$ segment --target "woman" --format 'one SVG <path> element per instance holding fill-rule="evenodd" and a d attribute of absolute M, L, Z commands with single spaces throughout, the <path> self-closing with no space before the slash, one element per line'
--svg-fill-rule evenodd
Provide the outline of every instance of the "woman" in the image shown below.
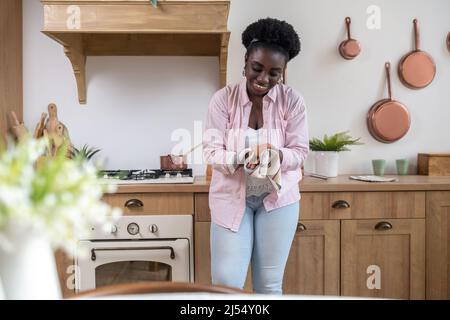
<path fill-rule="evenodd" d="M 205 158 L 213 168 L 209 199 L 212 220 L 211 229 L 211 263 L 213 284 L 243 288 L 250 260 L 252 264 L 253 290 L 258 293 L 281 294 L 284 270 L 298 222 L 300 196 L 298 183 L 301 179 L 301 166 L 309 151 L 306 111 L 303 98 L 291 88 L 283 84 L 283 76 L 287 63 L 300 52 L 300 41 L 298 35 L 290 24 L 276 19 L 266 18 L 249 25 L 242 35 L 242 41 L 247 50 L 245 57 L 244 78 L 239 84 L 227 86 L 214 94 L 209 106 L 203 144 Z M 279 185 L 268 177 L 262 178 L 251 174 L 260 167 L 263 154 L 269 150 L 272 157 L 268 167 L 281 170 Z"/>

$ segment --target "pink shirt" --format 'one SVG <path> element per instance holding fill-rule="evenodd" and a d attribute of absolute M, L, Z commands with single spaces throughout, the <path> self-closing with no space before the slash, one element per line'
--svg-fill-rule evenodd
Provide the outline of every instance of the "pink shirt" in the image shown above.
<path fill-rule="evenodd" d="M 203 141 L 204 156 L 208 164 L 212 165 L 213 169 L 209 195 L 209 204 L 212 222 L 236 232 L 238 231 L 244 213 L 246 202 L 246 174 L 241 165 L 237 170 L 235 165 L 238 154 L 245 148 L 245 134 L 247 130 L 252 105 L 246 90 L 246 79 L 244 78 L 239 84 L 229 85 L 215 93 L 209 105 Z M 267 133 L 267 142 L 280 149 L 283 154 L 283 160 L 281 164 L 281 177 L 282 187 L 279 193 L 274 191 L 265 197 L 263 203 L 267 212 L 290 204 L 300 200 L 299 183 L 301 179 L 301 166 L 309 151 L 309 140 L 306 110 L 304 101 L 301 95 L 288 86 L 279 84 L 273 87 L 263 99 L 263 115 L 264 123 L 263 127 Z"/>

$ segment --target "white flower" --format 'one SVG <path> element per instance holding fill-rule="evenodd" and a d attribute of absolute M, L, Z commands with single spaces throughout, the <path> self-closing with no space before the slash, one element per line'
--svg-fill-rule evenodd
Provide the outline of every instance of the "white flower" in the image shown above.
<path fill-rule="evenodd" d="M 101 200 L 104 192 L 115 192 L 116 186 L 101 184 L 97 176 L 95 167 L 89 163 L 80 163 L 74 160 L 66 159 L 63 154 L 52 159 L 40 158 L 46 154 L 47 139 L 27 139 L 15 145 L 10 144 L 5 152 L 0 153 L 0 246 L 7 247 L 9 243 L 6 234 L 2 233 L 2 229 L 12 222 L 28 226 L 44 232 L 55 247 L 62 247 L 69 255 L 73 253 L 78 239 L 90 237 L 92 225 L 109 226 L 121 215 L 121 210 L 112 208 Z M 36 165 L 36 160 L 41 159 L 45 160 Z"/>

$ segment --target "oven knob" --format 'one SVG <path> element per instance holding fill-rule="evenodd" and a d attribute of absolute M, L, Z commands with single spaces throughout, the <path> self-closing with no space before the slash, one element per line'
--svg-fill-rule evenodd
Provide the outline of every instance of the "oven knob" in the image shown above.
<path fill-rule="evenodd" d="M 151 224 L 153 225 L 149 226 L 149 229 L 151 233 L 155 233 L 158 232 L 158 226 L 155 224 Z"/>
<path fill-rule="evenodd" d="M 127 227 L 127 230 L 130 235 L 136 235 L 138 234 L 140 229 L 138 225 L 139 224 L 134 223 L 130 223 Z"/>
<path fill-rule="evenodd" d="M 116 225 L 112 225 L 110 231 L 111 234 L 116 234 L 118 231 L 118 229 Z"/>

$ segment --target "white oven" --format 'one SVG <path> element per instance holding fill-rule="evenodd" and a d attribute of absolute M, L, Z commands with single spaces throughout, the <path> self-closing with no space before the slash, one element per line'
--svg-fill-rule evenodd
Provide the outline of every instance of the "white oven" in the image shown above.
<path fill-rule="evenodd" d="M 109 285 L 146 281 L 164 281 L 193 282 L 194 278 L 193 261 L 193 217 L 189 215 L 147 215 L 143 216 L 124 216 L 107 232 L 96 227 L 92 228 L 95 234 L 94 238 L 79 240 L 76 256 L 75 288 L 77 292 L 93 289 Z"/>

